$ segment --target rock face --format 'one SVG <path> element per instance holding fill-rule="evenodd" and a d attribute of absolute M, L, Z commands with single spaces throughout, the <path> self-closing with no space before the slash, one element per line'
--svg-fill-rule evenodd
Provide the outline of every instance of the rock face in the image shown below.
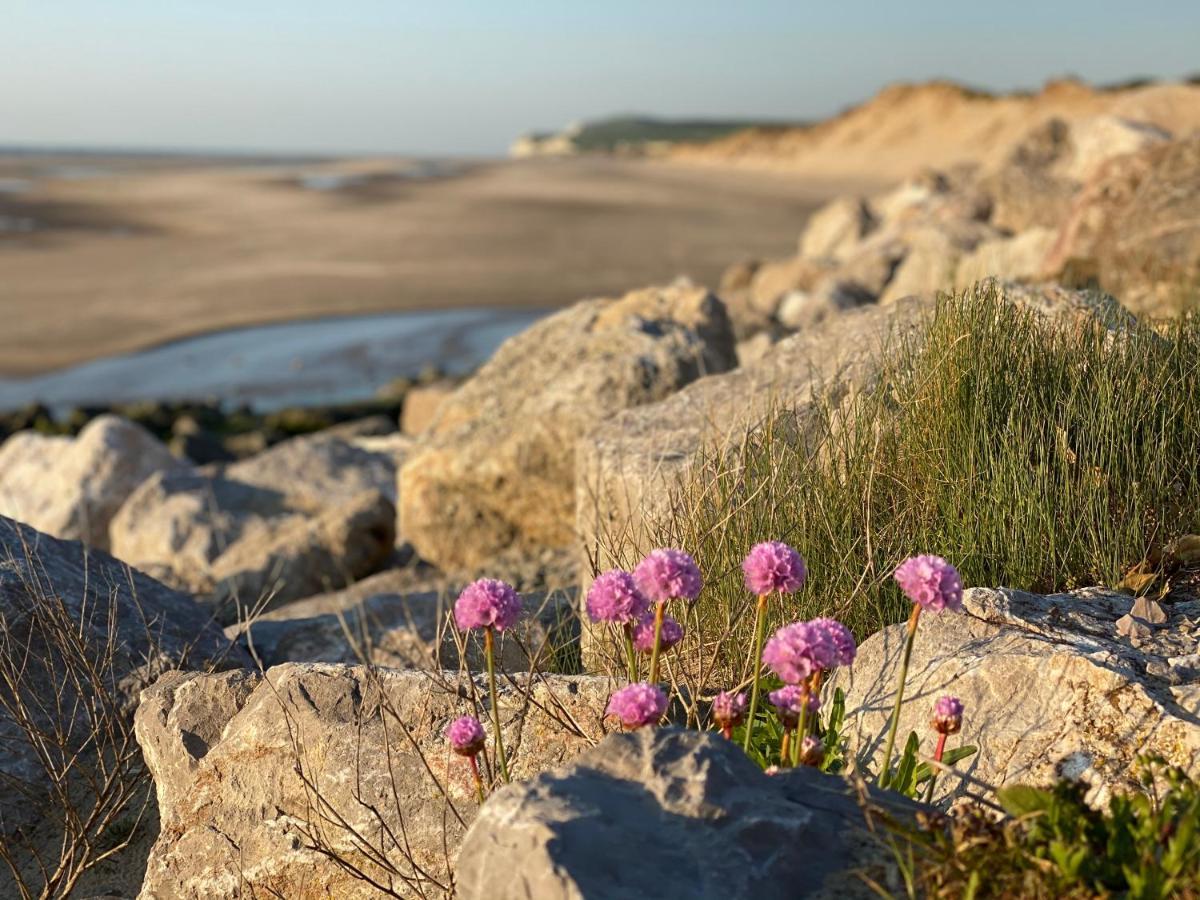
<path fill-rule="evenodd" d="M 23 666 L 22 694 L 44 704 L 42 714 L 57 708 L 48 695 L 65 677 L 61 646 L 53 641 L 53 632 L 44 625 L 49 608 L 61 610 L 83 640 L 80 652 L 103 670 L 100 677 L 115 687 L 117 703 L 131 710 L 141 689 L 165 670 L 184 665 L 197 667 L 226 658 L 230 664 L 245 665 L 249 660 L 234 649 L 191 598 L 171 590 L 100 551 L 86 549 L 79 543 L 58 540 L 10 519 L 0 518 L 0 652 L 9 663 Z M 37 791 L 47 778 L 36 754 L 8 713 L 0 713 L 0 776 L 21 779 L 30 790 Z M 7 787 L 0 795 L 0 830 L 20 823 L 40 806 Z M 71 713 L 60 711 L 55 722 L 45 721 L 40 725 L 68 727 Z M 14 700 L 10 688 L 0 686 L 6 706 Z M 71 710 L 71 690 L 66 690 L 64 710 Z M 112 641 L 108 639 L 111 612 L 114 630 Z"/>
<path fill-rule="evenodd" d="M 1200 673 L 1191 665 L 1200 633 L 1196 623 L 1200 602 L 1168 606 L 1169 620 L 1149 627 L 1153 634 L 1136 641 L 1118 635 L 1118 622 L 1133 606 L 1133 598 L 1095 588 L 1047 597 L 1010 590 L 973 589 L 965 595 L 965 614 L 926 615 L 921 618 L 915 641 L 900 726 L 901 739 L 912 729 L 924 737 L 927 752 L 933 747 L 928 721 L 934 700 L 945 693 L 960 697 L 966 706 L 961 740 L 980 747 L 963 767 L 969 775 L 990 785 L 1049 782 L 1061 775 L 1086 779 L 1100 801 L 1108 791 L 1126 789 L 1136 755 L 1155 752 L 1194 775 L 1200 774 L 1200 720 L 1192 699 L 1198 695 Z M 846 715 L 854 753 L 878 758 L 894 700 L 895 677 L 906 626 L 896 624 L 862 642 L 853 668 L 836 675 L 827 688 L 847 690 Z M 937 784 L 941 797 L 956 792 L 955 779 L 943 776 Z"/>
<path fill-rule="evenodd" d="M 1156 144 L 1139 153 L 1118 157 L 1105 164 L 1083 189 L 1062 226 L 1056 244 L 1045 260 L 1044 273 L 1053 275 L 1081 265 L 1094 272 L 1105 286 L 1118 291 L 1131 308 L 1159 308 L 1171 300 L 1172 293 L 1195 285 L 1200 275 L 1200 134 L 1176 141 Z"/>
<path fill-rule="evenodd" d="M 123 502 L 140 484 L 156 472 L 177 470 L 183 464 L 171 455 L 166 446 L 141 427 L 114 415 L 102 415 L 92 420 L 76 438 L 43 435 L 32 431 L 18 432 L 0 446 L 0 513 L 28 524 L 41 531 L 64 539 L 81 540 L 97 549 L 109 549 L 109 523 Z"/>
<path fill-rule="evenodd" d="M 454 393 L 454 385 L 449 383 L 436 383 L 414 387 L 405 394 L 401 420 L 401 430 L 407 435 L 417 435 L 424 431 L 436 418 L 437 413 L 444 401 Z"/>
<path fill-rule="evenodd" d="M 112 522 L 110 532 L 114 554 L 176 586 L 204 596 L 225 624 L 236 617 L 235 604 L 251 607 L 263 597 L 278 605 L 335 588 L 376 571 L 393 549 L 395 511 L 389 496 L 394 491 L 395 459 L 390 453 L 367 450 L 336 438 L 319 435 L 285 442 L 258 456 L 230 466 L 221 475 L 195 469 L 160 473 L 147 481 L 128 499 Z"/>
<path fill-rule="evenodd" d="M 266 895 L 299 899 L 336 897 L 350 900 L 380 897 L 380 892 L 314 847 L 330 850 L 402 896 L 449 894 L 450 872 L 462 836 L 476 813 L 477 803 L 467 763 L 449 752 L 442 733 L 451 718 L 471 712 L 465 681 L 444 681 L 438 673 L 380 670 L 324 665 L 285 665 L 261 675 L 170 673 L 145 692 L 136 719 L 137 736 L 155 780 L 163 829 L 149 860 L 141 900 L 209 900 Z M 501 710 L 513 779 L 524 779 L 569 760 L 603 736 L 602 715 L 611 684 L 600 678 L 550 676 L 530 686 L 519 680 L 501 689 Z"/>
<path fill-rule="evenodd" d="M 449 618 L 456 592 L 411 592 L 406 571 L 384 571 L 344 590 L 298 601 L 273 611 L 250 624 L 229 626 L 226 635 L 239 641 L 266 668 L 286 662 L 356 663 L 364 660 L 392 668 L 457 669 L 460 657 L 458 641 L 462 639 Z M 554 672 L 579 639 L 579 623 L 570 592 L 523 595 L 525 611 L 516 628 L 499 637 L 496 664 L 501 671 L 526 672 L 533 665 Z M 477 672 L 485 666 L 482 645 L 478 639 L 466 638 L 467 664 Z"/>
<path fill-rule="evenodd" d="M 574 453 L 578 436 L 590 423 L 622 409 L 660 400 L 702 375 L 727 370 L 736 364 L 733 336 L 722 302 L 702 288 L 678 284 L 636 291 L 619 300 L 585 301 L 547 318 L 506 342 L 480 371 L 443 404 L 433 425 L 423 434 L 400 473 L 400 530 L 422 557 L 448 570 L 480 568 L 504 550 L 532 553 L 546 547 L 569 547 L 573 541 Z"/>
<path fill-rule="evenodd" d="M 767 777 L 737 746 L 714 734 L 659 728 L 612 736 L 565 767 L 503 789 L 485 805 L 463 841 L 456 880 L 462 900 L 564 900 L 591 897 L 697 900 L 739 898 L 871 897 L 870 890 L 847 870 L 877 867 L 887 851 L 868 833 L 858 799 L 845 781 L 805 768 Z M 889 812 L 900 817 L 906 808 L 896 805 Z"/>

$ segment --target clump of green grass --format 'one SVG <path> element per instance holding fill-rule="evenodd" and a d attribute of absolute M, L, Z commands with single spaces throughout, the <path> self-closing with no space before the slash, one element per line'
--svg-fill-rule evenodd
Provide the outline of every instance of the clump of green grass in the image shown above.
<path fill-rule="evenodd" d="M 708 584 L 696 610 L 708 634 L 721 634 L 720 646 L 745 647 L 752 618 L 739 566 L 748 548 L 759 540 L 781 539 L 797 547 L 809 563 L 805 590 L 772 607 L 772 626 L 817 614 L 835 615 L 862 636 L 903 618 L 909 607 L 889 578 L 896 565 L 912 553 L 939 553 L 959 568 L 967 585 L 1004 586 L 1047 592 L 1094 584 L 1117 584 L 1125 571 L 1174 537 L 1200 528 L 1200 320 L 1194 316 L 1112 332 L 1098 322 L 1050 319 L 1016 306 L 986 287 L 941 300 L 919 336 L 890 349 L 875 388 L 818 410 L 817 439 L 794 440 L 794 411 L 779 407 L 751 437 L 736 447 L 711 450 L 677 491 L 671 520 L 652 524 L 649 544 L 688 548 L 702 564 Z"/>

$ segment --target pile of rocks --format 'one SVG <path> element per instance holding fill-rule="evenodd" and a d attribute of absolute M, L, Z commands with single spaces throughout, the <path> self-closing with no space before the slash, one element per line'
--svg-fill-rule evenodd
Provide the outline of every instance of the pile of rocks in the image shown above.
<path fill-rule="evenodd" d="M 754 359 L 783 334 L 811 328 L 840 311 L 867 304 L 889 304 L 911 295 L 930 296 L 942 290 L 961 289 L 989 275 L 1012 280 L 1057 279 L 1080 285 L 1096 281 L 1117 292 L 1134 310 L 1156 312 L 1169 309 L 1178 292 L 1200 278 L 1200 135 L 1173 138 L 1157 127 L 1108 116 L 1069 123 L 1054 119 L 1033 130 L 1000 165 L 923 174 L 880 196 L 838 198 L 815 214 L 800 239 L 797 255 L 784 260 L 740 263 L 725 272 L 721 293 L 735 325 L 742 359 Z"/>

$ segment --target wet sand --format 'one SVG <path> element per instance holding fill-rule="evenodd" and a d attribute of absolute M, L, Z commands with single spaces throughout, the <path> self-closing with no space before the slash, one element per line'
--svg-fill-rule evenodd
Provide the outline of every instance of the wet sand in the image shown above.
<path fill-rule="evenodd" d="M 0 312 L 0 375 L 27 375 L 221 329 L 305 318 L 414 310 L 555 307 L 588 296 L 605 296 L 683 274 L 714 286 L 724 266 L 741 258 L 788 254 L 813 207 L 856 184 L 807 181 L 794 174 L 702 169 L 649 160 L 588 158 L 476 163 L 443 169 L 401 160 L 286 163 L 239 160 L 126 160 L 0 157 Z"/>

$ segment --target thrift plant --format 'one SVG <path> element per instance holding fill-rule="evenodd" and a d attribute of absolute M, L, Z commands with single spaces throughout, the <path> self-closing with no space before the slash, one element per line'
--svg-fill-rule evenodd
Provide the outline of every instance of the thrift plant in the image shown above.
<path fill-rule="evenodd" d="M 468 759 L 475 784 L 478 800 L 482 804 L 484 800 L 483 785 L 476 758 L 483 749 L 486 742 L 484 730 L 478 720 L 472 716 L 463 716 L 453 721 L 446 730 L 446 736 L 452 749 L 455 753 Z"/>
<path fill-rule="evenodd" d="M 454 614 L 457 626 L 464 631 L 483 629 L 485 641 L 485 651 L 497 761 L 503 781 L 509 781 L 506 756 L 501 731 L 495 673 L 494 650 L 494 632 L 502 632 L 516 623 L 522 611 L 521 601 L 512 587 L 504 582 L 492 579 L 479 579 L 464 589 L 455 603 Z"/>
<path fill-rule="evenodd" d="M 896 697 L 880 772 L 880 786 L 887 787 L 892 778 L 891 764 L 895 738 L 898 727 L 907 673 L 920 614 L 924 608 L 935 614 L 946 610 L 962 612 L 962 584 L 958 571 L 945 560 L 938 556 L 922 555 L 909 558 L 895 570 L 894 577 L 905 594 L 913 603 L 907 626 L 905 643 L 899 671 Z"/>
<path fill-rule="evenodd" d="M 654 637 L 651 646 L 650 683 L 659 684 L 659 659 L 661 651 L 661 636 L 666 604 L 673 599 L 681 599 L 690 603 L 695 601 L 702 589 L 703 581 L 699 568 L 689 554 L 677 549 L 663 548 L 650 552 L 635 569 L 634 578 L 642 593 L 654 603 Z"/>
<path fill-rule="evenodd" d="M 771 541 L 754 545 L 742 564 L 746 587 L 757 598 L 754 630 L 755 642 L 751 659 L 752 683 L 748 723 L 742 748 L 748 750 L 752 740 L 760 687 L 761 665 L 768 598 L 774 593 L 789 594 L 797 590 L 803 585 L 806 575 L 805 561 L 795 549 L 781 542 Z"/>

